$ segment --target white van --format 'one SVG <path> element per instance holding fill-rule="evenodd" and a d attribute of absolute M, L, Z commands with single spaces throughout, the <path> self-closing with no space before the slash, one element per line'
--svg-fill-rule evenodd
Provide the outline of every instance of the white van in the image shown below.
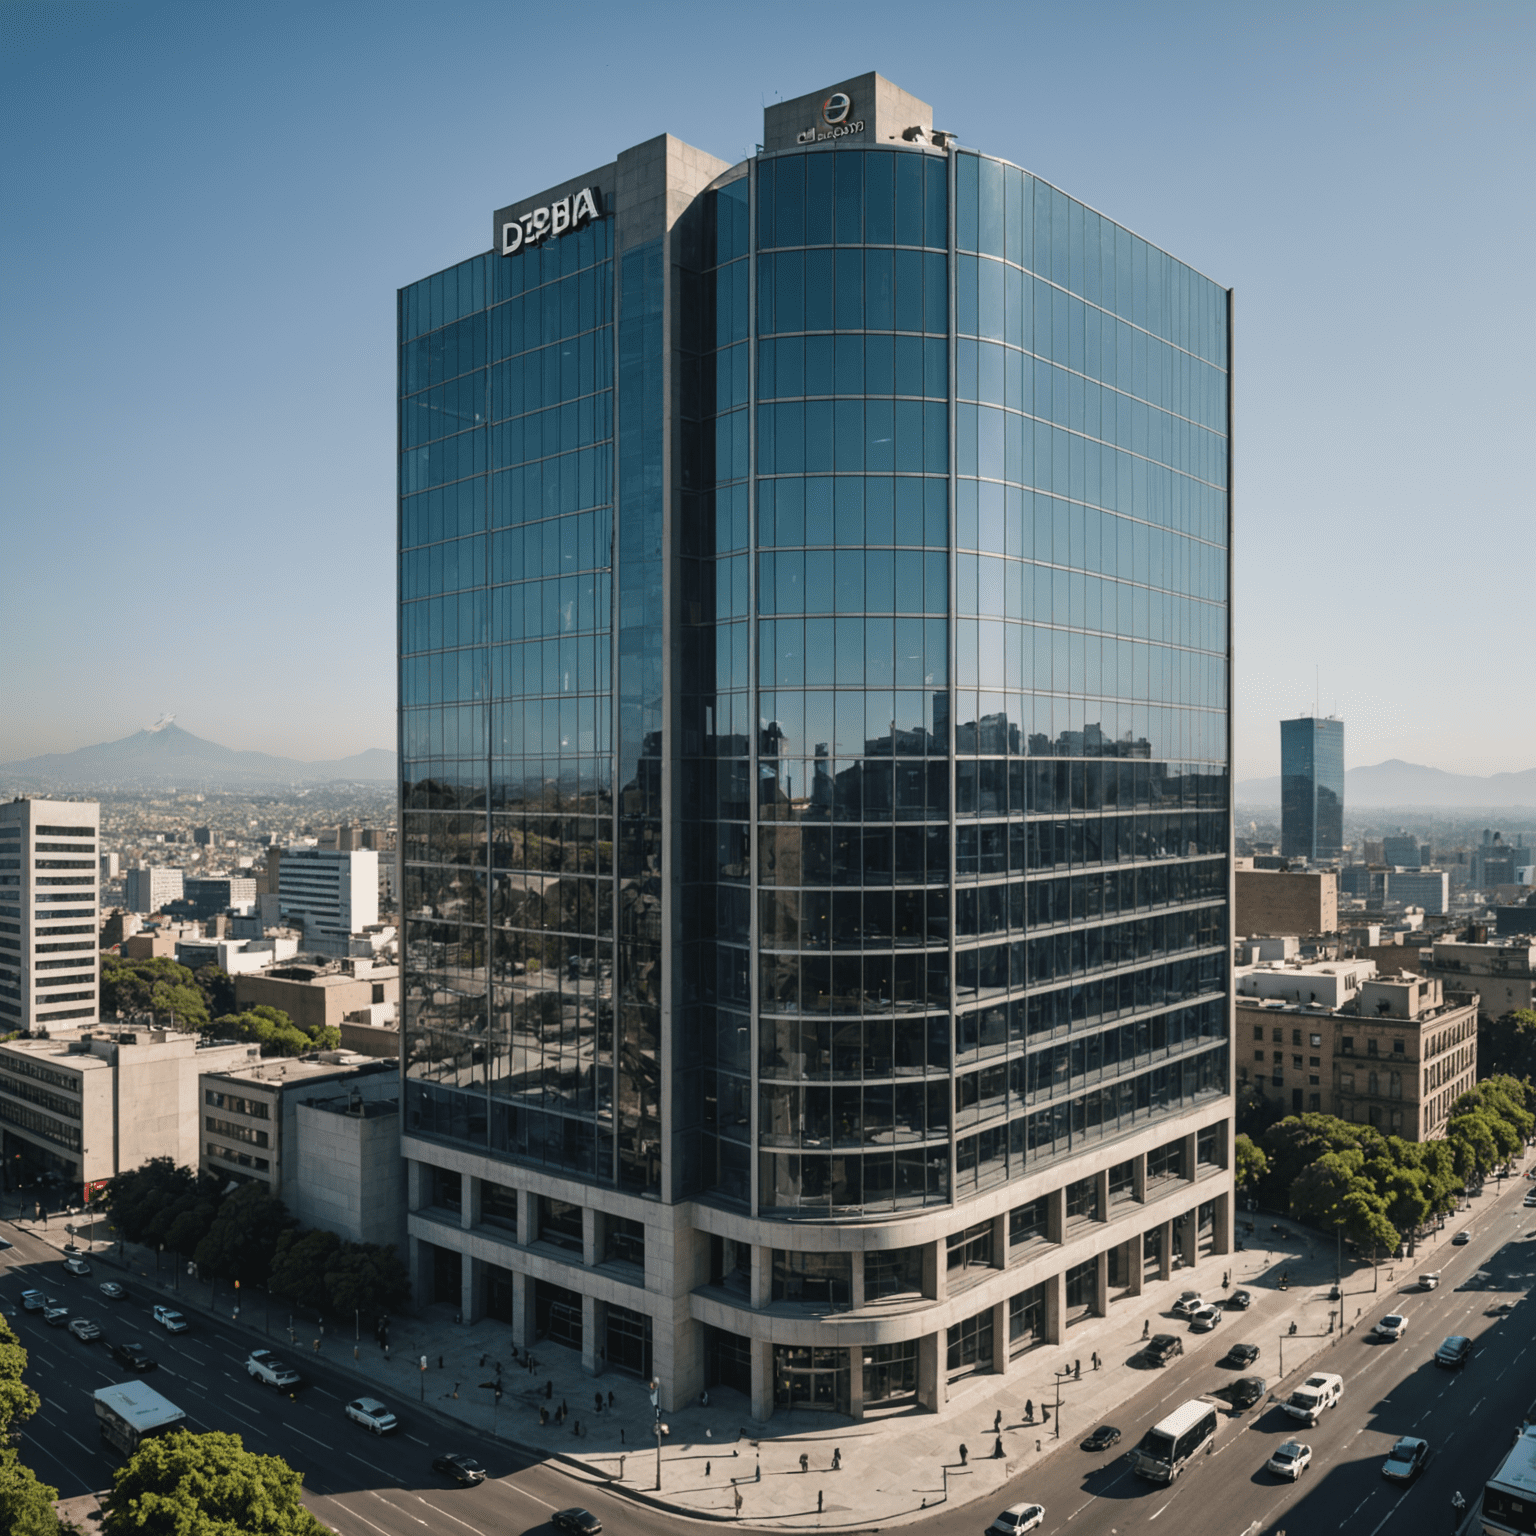
<path fill-rule="evenodd" d="M 1310 1425 L 1316 1425 L 1326 1409 L 1337 1405 L 1342 1396 L 1343 1381 L 1341 1376 L 1330 1373 L 1318 1373 L 1309 1377 L 1282 1405 L 1286 1412 Z"/>

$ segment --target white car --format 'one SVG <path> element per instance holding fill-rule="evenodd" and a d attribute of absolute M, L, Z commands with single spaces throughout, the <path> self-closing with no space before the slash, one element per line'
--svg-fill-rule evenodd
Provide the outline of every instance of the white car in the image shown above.
<path fill-rule="evenodd" d="M 398 1428 L 398 1418 L 380 1401 L 371 1397 L 361 1397 L 347 1403 L 345 1410 L 347 1417 L 369 1429 L 377 1435 L 382 1435 Z"/>
<path fill-rule="evenodd" d="M 1222 1319 L 1221 1309 L 1213 1305 L 1205 1304 L 1189 1314 L 1190 1332 L 1213 1331 Z"/>
<path fill-rule="evenodd" d="M 63 1267 L 66 1273 L 76 1276 L 85 1276 L 91 1274 L 91 1265 L 79 1256 L 72 1256 L 64 1260 Z"/>
<path fill-rule="evenodd" d="M 1279 1446 L 1266 1464 L 1268 1471 L 1295 1481 L 1309 1465 L 1312 1457 L 1312 1448 L 1304 1443 L 1293 1441 L 1286 1441 Z"/>
<path fill-rule="evenodd" d="M 1407 1328 L 1407 1318 L 1401 1314 L 1387 1314 L 1373 1327 L 1373 1333 L 1381 1338 L 1395 1341 L 1403 1336 Z"/>
<path fill-rule="evenodd" d="M 1438 1287 L 1441 1277 L 1440 1272 L 1427 1272 L 1421 1275 L 1419 1285 L 1422 1290 L 1432 1290 Z"/>
<path fill-rule="evenodd" d="M 258 1349 L 251 1352 L 246 1361 L 246 1370 L 251 1377 L 281 1390 L 290 1390 L 298 1386 L 301 1380 L 299 1373 L 268 1350 Z"/>
<path fill-rule="evenodd" d="M 188 1325 L 180 1311 L 164 1306 L 158 1305 L 153 1308 L 153 1320 L 172 1334 L 187 1331 Z"/>
<path fill-rule="evenodd" d="M 89 1342 L 101 1337 L 101 1331 L 99 1327 L 94 1321 L 84 1318 L 74 1318 L 68 1324 L 68 1331 L 82 1342 Z"/>
<path fill-rule="evenodd" d="M 1173 1312 L 1184 1317 L 1191 1317 L 1194 1313 L 1207 1305 L 1198 1292 L 1185 1292 L 1173 1306 Z"/>
<path fill-rule="evenodd" d="M 1013 1536 L 1036 1529 L 1042 1524 L 1045 1511 L 1042 1505 L 1031 1503 L 1020 1503 L 1008 1507 L 998 1515 L 988 1530 L 1001 1536 Z"/>

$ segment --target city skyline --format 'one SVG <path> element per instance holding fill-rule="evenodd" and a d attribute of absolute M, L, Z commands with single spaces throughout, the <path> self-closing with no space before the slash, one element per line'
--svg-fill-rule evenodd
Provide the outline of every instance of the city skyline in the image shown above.
<path fill-rule="evenodd" d="M 305 49 L 290 47 L 300 11 L 280 6 L 238 17 L 191 7 L 85 6 L 10 10 L 7 72 L 20 152 L 7 163 L 6 327 L 18 360 L 5 383 L 17 519 L 3 596 L 17 623 L 6 680 L 0 761 L 123 737 L 169 710 L 210 740 L 304 759 L 394 746 L 392 317 L 396 287 L 486 244 L 483 203 L 522 197 L 624 136 L 617 123 L 643 121 L 733 162 L 751 153 L 760 105 L 866 62 L 855 19 L 821 18 L 818 63 L 805 62 L 803 40 L 752 37 L 750 71 L 720 69 L 746 43 L 745 20 L 671 29 L 665 44 L 623 13 L 598 10 L 627 71 L 592 61 L 576 115 L 562 71 L 529 72 L 509 115 L 498 60 L 561 50 L 562 20 L 462 5 L 452 14 L 482 63 L 421 58 L 404 7 L 304 13 Z M 1366 6 L 1342 18 L 1318 6 L 1254 20 L 1187 5 L 1176 29 L 1127 7 L 1041 8 L 1004 22 L 986 55 L 931 59 L 917 32 L 894 27 L 875 64 L 890 78 L 922 78 L 942 125 L 1116 214 L 1140 234 L 1236 287 L 1236 780 L 1278 769 L 1274 722 L 1312 701 L 1350 719 L 1352 764 L 1398 758 L 1476 775 L 1531 767 L 1528 724 L 1503 706 L 1495 667 L 1472 667 L 1464 601 L 1521 523 L 1517 424 L 1530 410 L 1510 336 L 1530 326 L 1518 265 L 1531 210 L 1500 191 L 1529 179 L 1530 12 L 1498 5 L 1465 10 Z M 102 687 L 98 640 L 134 601 L 161 603 L 156 648 Z M 1005 85 L 1008 58 L 1030 52 L 1092 61 L 1100 98 L 1085 121 L 1074 70 L 1046 71 L 1024 96 Z M 101 555 L 75 568 L 69 588 L 102 622 L 62 634 L 50 621 L 60 537 Z M 1496 237 L 1464 245 L 1458 219 L 1423 220 L 1424 187 L 1444 184 L 1458 207 L 1501 205 Z M 1406 589 L 1418 598 L 1414 649 L 1393 666 L 1380 644 L 1382 613 Z M 266 648 L 230 646 L 243 621 L 305 641 L 304 683 Z M 1498 312 L 1456 310 L 1445 270 L 1512 297 Z M 1222 134 L 1211 136 L 1202 81 L 1219 78 L 1231 92 Z M 111 230 L 108 262 L 81 233 L 80 208 Z M 401 101 L 439 102 L 436 128 L 423 134 Z M 68 412 L 55 409 L 85 369 L 97 385 Z M 332 363 L 299 378 L 290 359 L 318 348 Z M 1425 712 L 1437 688 L 1458 710 Z M 1315 369 L 1344 347 L 1349 367 Z"/>

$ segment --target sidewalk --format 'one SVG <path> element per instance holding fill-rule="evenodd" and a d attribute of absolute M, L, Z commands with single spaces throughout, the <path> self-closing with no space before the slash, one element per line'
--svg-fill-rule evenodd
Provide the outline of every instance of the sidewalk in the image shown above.
<path fill-rule="evenodd" d="M 659 1495 L 653 1412 L 644 1383 L 611 1370 L 595 1378 L 583 1370 L 579 1352 L 548 1341 L 535 1345 L 536 1371 L 512 1362 L 506 1325 L 489 1320 L 459 1325 L 450 1306 L 429 1306 L 421 1316 L 392 1319 L 387 1359 L 364 1321 L 360 1340 L 328 1319 L 323 1339 L 314 1323 L 296 1320 L 290 1340 L 287 1309 L 246 1294 L 238 1323 L 284 1350 L 301 1370 L 319 1338 L 319 1355 L 404 1412 L 422 1402 L 446 1418 L 558 1462 L 566 1472 L 687 1515 L 729 1520 L 739 1490 L 742 1520 L 787 1528 L 854 1528 L 913 1520 L 937 1503 L 995 1502 L 1002 1486 L 1061 1446 L 1073 1446 L 1100 1423 L 1114 1423 L 1123 1431 L 1122 1451 L 1145 1426 L 1124 1419 L 1124 1402 L 1156 1375 L 1136 1364 L 1144 1326 L 1180 1337 L 1187 1353 L 1173 1371 L 1195 1364 L 1190 1395 L 1212 1384 L 1207 1370 L 1237 1342 L 1257 1343 L 1262 1353 L 1251 1369 L 1279 1393 L 1282 1356 L 1286 1379 L 1393 1305 L 1399 1276 L 1435 1268 L 1459 1221 L 1422 1246 L 1416 1260 L 1382 1264 L 1374 1292 L 1369 1265 L 1344 1278 L 1344 1328 L 1329 1334 L 1334 1247 L 1288 1223 L 1274 1236 L 1268 1219 L 1243 1216 L 1237 1226 L 1246 1251 L 1210 1258 L 1147 1286 L 1142 1296 L 1076 1326 L 1064 1345 L 1037 1347 L 1007 1378 L 980 1374 L 954 1384 L 940 1413 L 903 1409 L 855 1423 L 822 1413 L 777 1411 L 767 1425 L 752 1425 L 744 1396 L 724 1388 L 712 1392 L 709 1408 L 694 1404 L 662 1417 L 671 1430 L 663 1446 Z M 157 1279 L 154 1252 L 128 1245 L 124 1267 L 149 1288 L 158 1286 L 186 1309 L 231 1317 L 234 1291 L 171 1273 L 167 1258 Z M 1170 1309 L 1185 1288 L 1219 1299 L 1228 1269 L 1232 1288 L 1249 1288 L 1254 1300 L 1248 1311 L 1230 1310 L 1214 1332 L 1194 1335 Z M 67 1240 L 62 1217 L 48 1227 L 29 1218 L 14 1223 L 61 1248 Z M 120 1266 L 117 1244 L 98 1243 L 91 1255 L 100 1280 Z M 569 1408 L 565 1424 L 538 1424 L 539 1409 Z M 1061 1382 L 1058 1414 L 1056 1372 L 1081 1361 L 1081 1375 Z M 994 1458 L 993 1418 L 1001 1411 L 1003 1456 Z M 503 1399 L 492 1400 L 498 1359 L 502 1366 Z M 960 1465 L 960 1443 L 969 1446 L 969 1465 Z M 1033 1399 L 1035 1421 L 1025 1419 L 1025 1400 Z M 834 1450 L 841 1451 L 841 1471 L 831 1471 Z"/>

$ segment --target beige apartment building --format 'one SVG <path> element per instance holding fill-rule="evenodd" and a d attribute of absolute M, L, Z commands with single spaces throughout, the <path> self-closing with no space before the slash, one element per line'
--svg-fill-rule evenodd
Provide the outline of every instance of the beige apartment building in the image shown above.
<path fill-rule="evenodd" d="M 259 1046 L 246 1043 L 205 1043 L 197 1035 L 158 1028 L 50 1027 L 44 1035 L 0 1042 L 0 1128 L 8 1167 L 19 1157 L 23 1173 L 53 1173 L 83 1200 L 100 1184 L 157 1156 L 167 1156 L 183 1167 L 198 1162 L 198 1079 L 201 1072 L 225 1070 L 259 1060 Z"/>
<path fill-rule="evenodd" d="M 1239 860 L 1235 875 L 1235 933 L 1239 935 L 1302 936 L 1335 933 L 1338 928 L 1338 902 L 1337 875 L 1331 871 L 1310 872 L 1269 870 L 1242 867 L 1251 861 Z"/>
<path fill-rule="evenodd" d="M 1452 1103 L 1476 1083 L 1477 998 L 1456 993 L 1447 1000 L 1440 980 L 1407 973 L 1378 977 L 1372 961 L 1348 961 L 1256 968 L 1238 971 L 1234 1049 L 1237 1084 L 1279 1099 L 1286 1113 L 1319 1112 L 1378 1127 L 1385 1133 L 1419 1141 L 1443 1136 Z"/>

